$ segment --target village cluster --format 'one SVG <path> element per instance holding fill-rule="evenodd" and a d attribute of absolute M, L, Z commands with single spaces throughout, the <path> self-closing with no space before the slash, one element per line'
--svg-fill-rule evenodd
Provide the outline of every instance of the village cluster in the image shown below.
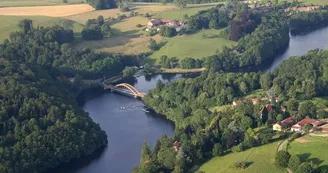
<path fill-rule="evenodd" d="M 325 119 L 319 120 L 315 120 L 309 117 L 307 117 L 297 122 L 297 118 L 291 116 L 283 120 L 278 122 L 273 125 L 273 130 L 276 131 L 285 131 L 298 132 L 303 133 L 304 131 L 304 127 L 308 124 L 309 124 L 313 127 L 311 130 L 311 132 L 319 131 L 324 132 L 328 132 L 328 121 Z M 267 104 L 259 111 L 259 115 L 262 119 L 265 113 L 269 113 L 273 111 L 273 107 L 271 104 Z M 254 104 L 252 105 L 258 104 L 260 100 L 261 101 L 266 101 L 267 99 L 266 98 L 262 99 L 254 98 L 249 100 Z M 236 100 L 235 102 L 234 100 L 232 106 L 235 107 L 239 104 L 248 100 Z M 286 107 L 280 105 L 280 109 L 282 112 L 286 112 Z M 280 100 L 276 97 L 273 101 L 278 102 Z M 269 101 L 272 101 L 270 98 Z"/>
<path fill-rule="evenodd" d="M 167 26 L 171 28 L 173 28 L 178 32 L 187 25 L 181 20 L 177 20 L 161 19 L 152 19 L 148 22 L 146 30 L 144 31 L 150 31 L 154 29 L 158 32 L 160 31 L 161 26 Z"/>

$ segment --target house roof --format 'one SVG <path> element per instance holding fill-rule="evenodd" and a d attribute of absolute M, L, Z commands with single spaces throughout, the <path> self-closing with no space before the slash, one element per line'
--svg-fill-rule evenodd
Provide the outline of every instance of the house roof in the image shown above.
<path fill-rule="evenodd" d="M 312 124 L 313 126 L 317 126 L 321 124 L 322 124 L 322 122 L 317 120 L 314 120 L 308 117 L 306 117 L 306 118 L 302 120 L 296 124 L 292 127 L 294 128 L 294 126 L 297 127 L 302 127 L 306 125 L 307 124 Z"/>
<path fill-rule="evenodd" d="M 273 110 L 273 109 L 271 105 L 269 104 L 268 103 L 265 107 L 269 113 L 270 112 Z"/>
<path fill-rule="evenodd" d="M 154 24 L 152 25 L 157 25 L 161 24 L 162 21 L 160 20 L 151 20 L 150 23 Z"/>
<path fill-rule="evenodd" d="M 257 98 L 252 98 L 251 100 L 253 104 L 257 104 L 259 101 L 259 99 Z"/>
<path fill-rule="evenodd" d="M 164 23 L 169 23 L 173 22 L 173 20 L 167 19 L 162 19 L 161 22 Z"/>

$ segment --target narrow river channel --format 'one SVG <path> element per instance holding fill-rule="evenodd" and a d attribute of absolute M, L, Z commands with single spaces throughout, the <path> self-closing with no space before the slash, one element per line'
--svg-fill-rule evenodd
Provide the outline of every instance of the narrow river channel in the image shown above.
<path fill-rule="evenodd" d="M 133 167 L 139 164 L 140 152 L 143 142 L 146 141 L 151 145 L 163 134 L 172 136 L 174 132 L 174 126 L 164 119 L 157 116 L 147 114 L 141 110 L 143 103 L 139 100 L 107 92 L 99 94 L 92 92 L 88 92 L 85 97 L 91 94 L 93 98 L 87 100 L 83 106 L 84 111 L 89 112 L 91 117 L 95 122 L 99 123 L 102 129 L 105 130 L 108 136 L 108 147 L 95 153 L 94 155 L 85 157 L 72 162 L 59 168 L 56 172 L 67 173 L 130 173 Z M 272 70 L 283 60 L 291 56 L 302 55 L 313 49 L 323 49 L 328 47 L 328 27 L 310 33 L 306 35 L 298 36 L 291 36 L 289 48 L 282 54 L 278 56 L 272 64 L 262 66 L 261 69 L 251 70 L 255 71 L 259 70 L 264 72 Z M 158 80 L 166 82 L 181 78 L 181 75 L 158 75 L 150 77 L 139 77 L 129 83 L 142 92 L 146 92 L 155 87 Z"/>

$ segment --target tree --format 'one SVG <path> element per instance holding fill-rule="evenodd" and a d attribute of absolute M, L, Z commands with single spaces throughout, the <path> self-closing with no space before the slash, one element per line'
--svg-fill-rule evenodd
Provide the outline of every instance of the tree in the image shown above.
<path fill-rule="evenodd" d="M 311 124 L 306 124 L 303 129 L 305 133 L 309 133 L 310 131 L 313 127 Z"/>
<path fill-rule="evenodd" d="M 87 4 L 88 3 L 92 6 L 97 10 L 108 9 L 112 8 L 116 8 L 117 6 L 115 0 L 87 0 Z"/>
<path fill-rule="evenodd" d="M 123 71 L 123 77 L 125 78 L 132 77 L 137 71 L 138 70 L 134 67 L 125 67 L 125 69 Z"/>
<path fill-rule="evenodd" d="M 28 19 L 23 19 L 25 20 L 21 20 L 18 25 L 19 27 L 23 32 L 24 33 L 26 34 L 33 29 L 33 21 Z"/>
<path fill-rule="evenodd" d="M 301 106 L 300 104 L 298 115 L 299 113 L 300 117 L 305 118 L 303 117 L 309 116 L 311 118 L 316 116 L 316 108 L 312 101 L 306 101 L 302 103 L 301 102 Z"/>
<path fill-rule="evenodd" d="M 101 15 L 99 15 L 96 20 L 97 20 L 98 25 L 101 26 L 104 24 L 104 17 Z"/>
<path fill-rule="evenodd" d="M 284 118 L 285 117 L 281 114 L 278 114 L 276 118 L 277 123 L 278 122 L 283 120 Z"/>
<path fill-rule="evenodd" d="M 215 143 L 217 144 L 214 144 L 212 151 L 212 155 L 215 157 L 216 156 L 220 156 L 223 152 L 223 148 L 221 144 L 219 143 Z"/>
<path fill-rule="evenodd" d="M 168 26 L 162 26 L 160 29 L 160 35 L 166 37 L 172 37 L 176 36 L 177 33 L 175 29 Z"/>
<path fill-rule="evenodd" d="M 241 125 L 245 132 L 248 128 L 251 128 L 253 124 L 253 120 L 249 117 L 248 116 L 244 116 L 241 120 Z"/>
<path fill-rule="evenodd" d="M 63 0 L 63 3 L 67 4 L 68 2 L 68 0 Z"/>
<path fill-rule="evenodd" d="M 158 49 L 158 45 L 155 40 L 151 38 L 149 41 L 149 43 L 148 48 L 153 51 L 159 50 Z"/>
<path fill-rule="evenodd" d="M 143 147 L 142 145 L 141 156 L 141 165 L 144 165 L 142 164 L 150 160 L 151 152 L 150 148 L 149 147 L 147 142 L 144 142 Z"/>
<path fill-rule="evenodd" d="M 314 170 L 310 164 L 306 162 L 302 163 L 301 165 L 299 165 L 298 169 L 294 172 L 297 173 L 312 173 Z"/>
<path fill-rule="evenodd" d="M 289 99 L 287 103 L 287 108 L 290 112 L 294 111 L 298 111 L 299 103 L 296 99 L 292 98 L 293 99 Z"/>
<path fill-rule="evenodd" d="M 324 110 L 319 110 L 318 113 L 318 117 L 319 119 L 323 119 L 328 118 L 328 112 Z"/>
<path fill-rule="evenodd" d="M 103 39 L 103 35 L 101 31 L 101 28 L 98 26 L 88 26 L 90 27 L 86 27 L 82 30 L 81 35 L 82 33 L 82 38 L 85 40 L 98 40 Z"/>
<path fill-rule="evenodd" d="M 186 4 L 185 0 L 174 0 L 174 4 L 181 9 L 182 9 L 186 8 L 187 4 Z"/>
<path fill-rule="evenodd" d="M 289 168 L 293 171 L 297 171 L 298 167 L 301 165 L 301 161 L 299 157 L 297 155 L 293 155 L 289 160 L 288 167 Z"/>
<path fill-rule="evenodd" d="M 287 151 L 281 150 L 282 151 L 278 151 L 276 154 L 275 159 L 275 164 L 278 166 L 285 168 L 288 166 L 288 162 L 291 156 L 290 155 Z"/>
<path fill-rule="evenodd" d="M 103 35 L 109 37 L 110 35 L 111 37 L 113 33 L 111 28 L 109 24 L 110 23 L 106 23 L 101 26 L 101 31 Z"/>

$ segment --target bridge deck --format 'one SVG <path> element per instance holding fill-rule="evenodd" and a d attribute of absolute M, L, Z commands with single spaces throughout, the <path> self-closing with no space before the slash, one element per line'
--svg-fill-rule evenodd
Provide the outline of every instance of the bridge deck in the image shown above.
<path fill-rule="evenodd" d="M 133 87 L 133 91 L 128 88 L 125 89 L 125 88 L 118 87 L 110 84 L 103 84 L 104 89 L 110 89 L 112 91 L 120 93 L 127 95 L 132 96 L 136 98 L 141 98 L 145 96 L 147 94 L 145 93 L 139 92 L 139 91 L 134 88 Z M 123 84 L 118 84 L 121 85 Z"/>

